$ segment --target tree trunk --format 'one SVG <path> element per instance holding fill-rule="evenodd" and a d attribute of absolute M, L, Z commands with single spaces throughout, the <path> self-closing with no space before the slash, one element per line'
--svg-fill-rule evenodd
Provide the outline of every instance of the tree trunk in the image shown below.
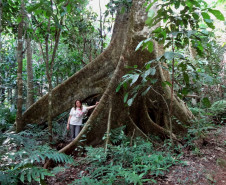
<path fill-rule="evenodd" d="M 21 15 L 22 19 L 18 26 L 18 38 L 17 55 L 18 68 L 17 75 L 17 85 L 18 89 L 17 100 L 17 107 L 16 124 L 16 131 L 19 132 L 23 129 L 22 113 L 23 95 L 23 87 L 22 74 L 23 62 L 22 64 L 23 56 L 23 39 L 22 41 L 23 34 L 24 10 L 24 4 L 23 0 L 21 2 Z"/>
<path fill-rule="evenodd" d="M 50 78 L 48 81 L 49 85 L 48 92 L 49 96 L 48 97 L 48 123 L 49 137 L 49 141 L 52 142 L 52 81 Z"/>
<path fill-rule="evenodd" d="M 3 4 L 2 6 L 2 0 L 0 0 L 0 62 L 2 62 L 2 54 L 1 56 L 2 50 L 1 52 L 2 48 L 2 39 L 1 35 L 2 31 L 2 10 L 3 6 L 2 8 Z"/>
<path fill-rule="evenodd" d="M 1 37 L 2 29 L 2 7 L 3 9 L 2 5 L 3 7 L 2 2 L 2 0 L 0 0 L 0 63 L 2 63 L 2 35 Z M 3 103 L 5 98 L 5 87 L 2 86 L 3 82 L 3 80 L 1 76 L 0 77 L 0 102 Z"/>
<path fill-rule="evenodd" d="M 27 47 L 27 100 L 26 105 L 28 109 L 34 102 L 34 97 L 33 80 L 33 75 L 32 58 L 32 53 L 31 44 L 31 40 L 28 35 L 28 38 L 26 39 Z"/>
<path fill-rule="evenodd" d="M 100 21 L 99 19 L 100 25 L 99 31 L 100 39 L 100 52 L 102 53 L 104 48 L 104 44 L 103 31 L 103 26 L 102 13 L 100 0 L 99 0 L 99 4 L 100 16 Z"/>
<path fill-rule="evenodd" d="M 111 120 L 112 108 L 111 104 L 112 106 L 112 100 L 110 96 L 109 99 L 109 112 L 107 125 L 106 138 L 105 149 L 105 153 L 107 153 L 107 150 L 110 139 L 110 134 L 111 124 Z"/>
<path fill-rule="evenodd" d="M 135 128 L 135 134 L 147 138 L 149 134 L 156 134 L 165 137 L 169 137 L 170 132 L 165 126 L 169 121 L 169 114 L 168 109 L 171 99 L 171 92 L 169 86 L 162 87 L 162 82 L 170 80 L 168 71 L 162 69 L 159 64 L 154 78 L 158 79 L 153 88 L 143 97 L 139 91 L 131 107 L 126 107 L 123 102 L 124 92 L 122 88 L 118 93 L 114 92 L 120 81 L 122 76 L 126 74 L 129 70 L 124 66 L 132 66 L 136 65 L 141 69 L 147 61 L 148 62 L 164 52 L 161 46 L 155 44 L 155 48 L 154 52 L 150 53 L 146 50 L 139 50 L 135 52 L 135 49 L 139 42 L 149 37 L 150 28 L 145 25 L 147 14 L 143 6 L 144 0 L 134 0 L 131 10 L 122 14 L 117 15 L 112 37 L 110 44 L 106 50 L 90 63 L 52 91 L 52 97 L 53 103 L 52 116 L 54 117 L 71 108 L 75 99 L 79 99 L 83 100 L 90 99 L 98 94 L 101 95 L 100 103 L 94 110 L 78 136 L 68 145 L 59 152 L 70 153 L 74 149 L 82 135 L 86 134 L 88 144 L 96 145 L 102 142 L 102 138 L 107 129 L 107 121 L 109 113 L 109 97 L 112 97 L 111 127 L 114 128 L 119 126 L 126 125 L 126 133 L 132 135 Z M 24 123 L 43 123 L 47 118 L 47 106 L 48 93 L 32 106 L 24 113 L 23 118 Z M 176 117 L 182 124 L 189 125 L 193 116 L 183 101 L 176 97 L 174 92 L 172 103 L 172 115 Z M 173 122 L 173 138 L 176 138 L 175 134 L 181 131 L 180 126 Z"/>
<path fill-rule="evenodd" d="M 52 142 L 52 117 L 53 119 L 52 113 L 53 105 L 52 107 L 53 102 L 52 93 L 52 82 L 53 66 L 55 59 L 56 54 L 59 42 L 60 34 L 60 29 L 56 30 L 56 35 L 54 47 L 52 56 L 51 57 L 51 61 L 49 65 L 49 56 L 48 51 L 49 53 L 48 42 L 49 39 L 47 34 L 46 43 L 46 73 L 49 87 L 48 90 L 48 119 L 49 137 L 49 141 Z M 49 29 L 50 27 L 50 19 L 49 21 Z M 44 58 L 44 55 L 43 56 Z"/>

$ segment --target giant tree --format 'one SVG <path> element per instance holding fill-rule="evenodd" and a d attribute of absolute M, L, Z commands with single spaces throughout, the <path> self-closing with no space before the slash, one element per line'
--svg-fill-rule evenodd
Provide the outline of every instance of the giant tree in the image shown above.
<path fill-rule="evenodd" d="M 155 44 L 152 54 L 147 50 L 139 50 L 135 52 L 137 45 L 143 40 L 148 38 L 150 33 L 154 28 L 149 28 L 145 23 L 147 17 L 147 13 L 143 4 L 145 0 L 137 0 L 133 2 L 131 9 L 117 15 L 111 41 L 106 50 L 90 63 L 59 86 L 53 89 L 52 94 L 53 103 L 52 116 L 54 117 L 67 110 L 72 106 L 75 99 L 87 100 L 97 95 L 101 95 L 100 103 L 91 115 L 77 138 L 60 151 L 68 153 L 73 149 L 83 134 L 87 133 L 87 139 L 90 144 L 96 144 L 100 142 L 103 135 L 106 131 L 107 125 L 109 97 L 113 99 L 111 105 L 112 109 L 111 118 L 112 127 L 116 127 L 122 125 L 127 125 L 126 131 L 128 134 L 136 130 L 136 135 L 140 135 L 147 138 L 149 134 L 157 134 L 163 136 L 169 137 L 169 131 L 167 128 L 169 117 L 167 109 L 172 98 L 172 105 L 173 109 L 172 114 L 178 120 L 185 125 L 189 125 L 193 116 L 184 102 L 175 95 L 171 98 L 171 92 L 169 86 L 162 87 L 162 82 L 170 81 L 169 72 L 159 65 L 156 69 L 155 77 L 157 81 L 144 97 L 141 90 L 139 91 L 131 106 L 125 106 L 123 102 L 124 96 L 124 92 L 122 89 L 116 93 L 116 88 L 120 82 L 122 76 L 126 74 L 129 69 L 125 66 L 137 66 L 138 69 L 143 67 L 145 63 L 160 56 L 164 51 L 161 45 Z M 47 117 L 48 108 L 47 104 L 48 94 L 47 94 L 28 109 L 23 115 L 23 123 L 42 123 L 46 121 Z M 175 122 L 173 126 L 173 132 L 177 133 L 183 129 Z M 134 85 L 140 82 L 139 78 Z M 156 63 L 152 65 L 158 65 Z"/>

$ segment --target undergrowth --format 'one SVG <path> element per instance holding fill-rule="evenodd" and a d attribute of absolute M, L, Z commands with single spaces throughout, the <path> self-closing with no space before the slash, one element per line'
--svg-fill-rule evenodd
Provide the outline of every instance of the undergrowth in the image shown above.
<path fill-rule="evenodd" d="M 209 109 L 193 108 L 192 111 L 195 114 L 197 119 L 194 121 L 193 125 L 187 128 L 188 132 L 181 140 L 185 141 L 184 145 L 173 145 L 167 140 L 165 141 L 160 150 L 156 150 L 151 143 L 140 138 L 135 138 L 133 141 L 133 145 L 131 145 L 131 138 L 126 137 L 123 131 L 124 127 L 117 128 L 112 130 L 110 136 L 112 145 L 108 145 L 108 151 L 104 152 L 104 148 L 100 147 L 99 148 L 87 147 L 87 157 L 78 162 L 77 166 L 86 166 L 86 169 L 80 173 L 80 178 L 72 182 L 72 185 L 95 184 L 99 185 L 106 184 L 156 184 L 157 177 L 164 177 L 164 174 L 168 172 L 171 166 L 181 164 L 186 164 L 186 162 L 181 161 L 179 157 L 183 155 L 183 149 L 188 149 L 195 155 L 201 155 L 199 145 L 194 141 L 200 140 L 204 140 L 210 130 L 216 129 L 224 123 L 225 108 L 222 103 L 214 103 Z M 216 122 L 214 118 L 217 117 L 221 121 Z"/>
<path fill-rule="evenodd" d="M 204 139 L 209 131 L 215 129 L 225 123 L 225 101 L 220 101 L 213 104 L 209 109 L 193 108 L 191 110 L 197 118 L 192 125 L 188 128 L 188 133 L 183 139 L 185 145 L 172 145 L 167 139 L 157 151 L 150 142 L 138 137 L 131 139 L 124 134 L 125 126 L 111 130 L 110 136 L 111 144 L 110 143 L 106 152 L 103 147 L 86 147 L 86 157 L 75 163 L 72 157 L 59 153 L 46 144 L 48 141 L 48 130 L 43 126 L 28 125 L 26 130 L 17 134 L 13 132 L 4 132 L 11 127 L 15 119 L 15 112 L 8 110 L 1 110 L 2 115 L 0 118 L 0 161 L 0 184 L 4 185 L 9 184 L 17 184 L 22 182 L 24 184 L 31 184 L 34 180 L 44 185 L 44 180 L 46 176 L 54 176 L 60 171 L 64 170 L 67 166 L 57 167 L 51 170 L 47 170 L 42 167 L 46 159 L 50 159 L 56 162 L 66 164 L 72 164 L 81 169 L 81 165 L 86 168 L 80 173 L 80 178 L 73 181 L 71 185 L 88 184 L 96 185 L 109 184 L 157 184 L 157 178 L 162 178 L 169 170 L 171 166 L 185 163 L 180 158 L 185 148 L 189 149 L 196 155 L 200 155 L 199 147 L 195 141 Z M 66 128 L 56 121 L 53 121 L 53 130 L 56 140 L 60 141 L 64 141 L 67 136 Z"/>
<path fill-rule="evenodd" d="M 60 153 L 52 148 L 43 142 L 45 142 L 45 137 L 48 137 L 47 131 L 41 129 L 36 126 L 31 126 L 30 124 L 30 129 L 16 134 L 12 132 L 10 133 L 5 133 L 0 136 L 1 145 L 0 148 L 0 157 L 1 161 L 0 168 L 0 183 L 3 185 L 14 184 L 18 184 L 19 182 L 26 183 L 30 184 L 32 181 L 36 181 L 42 184 L 45 176 L 54 176 L 59 170 L 63 170 L 65 168 L 61 167 L 61 168 L 57 167 L 50 171 L 42 167 L 46 159 L 50 159 L 56 162 L 61 163 L 74 164 L 74 159 L 66 154 Z"/>
<path fill-rule="evenodd" d="M 90 147 L 86 147 L 87 153 L 87 157 L 79 161 L 77 165 L 79 166 L 83 165 L 87 166 L 82 174 L 80 179 L 75 180 L 72 184 L 114 184 L 135 184 L 152 183 L 156 183 L 156 177 L 163 176 L 169 169 L 173 165 L 180 163 L 179 156 L 169 151 L 156 151 L 151 143 L 140 138 L 134 138 L 132 147 L 130 138 L 126 137 L 122 131 L 123 127 L 121 127 L 117 129 L 118 133 L 114 131 L 111 133 L 114 143 L 118 143 L 118 145 L 109 145 L 107 153 L 103 150 L 105 149 L 101 147 L 96 148 Z"/>
<path fill-rule="evenodd" d="M 199 108 L 197 107 L 193 108 L 189 108 L 196 117 L 192 125 L 188 127 L 188 131 L 186 135 L 183 139 L 186 142 L 183 147 L 189 147 L 193 152 L 193 154 L 200 155 L 201 155 L 199 147 L 195 141 L 201 141 L 201 145 L 202 145 L 209 132 L 210 132 L 219 128 L 225 124 L 226 118 L 226 102 L 225 100 L 221 100 L 211 104 L 213 105 L 209 108 Z"/>
<path fill-rule="evenodd" d="M 7 108 L 2 105 L 0 105 L 0 134 L 4 132 L 10 128 L 10 126 L 12 126 L 16 118 L 16 111 L 14 107 L 11 108 Z"/>

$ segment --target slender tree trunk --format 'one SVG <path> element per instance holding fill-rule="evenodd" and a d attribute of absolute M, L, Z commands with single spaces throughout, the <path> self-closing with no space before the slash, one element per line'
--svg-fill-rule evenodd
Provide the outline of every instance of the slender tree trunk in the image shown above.
<path fill-rule="evenodd" d="M 85 66 L 86 64 L 85 58 L 86 54 L 86 43 L 87 41 L 84 35 L 83 37 L 83 44 L 82 57 L 82 61 Z"/>
<path fill-rule="evenodd" d="M 49 137 L 49 141 L 52 142 L 52 80 L 51 71 L 50 73 L 51 67 L 49 65 L 49 42 L 50 26 L 50 19 L 49 17 L 48 24 L 47 35 L 45 41 L 45 48 L 46 56 L 45 60 L 46 64 L 46 74 L 48 82 L 48 91 L 49 95 L 48 100 L 48 121 Z"/>
<path fill-rule="evenodd" d="M 42 97 L 43 95 L 43 81 L 41 77 L 41 83 L 39 85 L 39 96 Z"/>
<path fill-rule="evenodd" d="M 172 81 L 171 85 L 172 83 L 171 90 L 171 94 L 170 107 L 170 111 L 169 116 L 170 122 L 169 120 L 170 124 L 170 131 L 169 129 L 170 133 L 170 138 L 172 146 L 173 144 L 173 140 L 172 133 L 173 135 L 172 130 L 172 119 L 173 107 L 174 91 L 174 75 L 175 65 L 175 61 L 173 57 L 172 66 L 172 76 L 171 81 Z M 172 35 L 172 50 L 174 53 L 174 40 Z"/>
<path fill-rule="evenodd" d="M 1 54 L 2 50 L 1 52 L 2 48 L 2 39 L 1 35 L 2 31 L 2 10 L 3 6 L 2 8 L 3 4 L 2 6 L 2 0 L 0 0 L 0 62 L 2 62 L 2 55 Z"/>
<path fill-rule="evenodd" d="M 49 90 L 48 106 L 48 123 L 49 137 L 49 141 L 52 142 L 52 133 L 53 135 L 52 130 L 52 80 L 50 79 L 48 79 L 49 87 L 48 92 Z"/>
<path fill-rule="evenodd" d="M 189 47 L 190 55 L 192 59 L 196 59 L 197 53 L 196 49 L 192 46 L 192 43 L 190 39 L 189 41 Z"/>
<path fill-rule="evenodd" d="M 100 14 L 100 18 L 99 23 L 100 21 L 100 25 L 99 32 L 101 41 L 100 39 L 100 45 L 101 49 L 100 49 L 102 54 L 103 50 L 103 43 L 104 45 L 103 38 L 103 27 L 102 14 L 101 5 L 100 0 L 99 0 L 99 4 Z"/>
<path fill-rule="evenodd" d="M 9 88 L 7 90 L 7 99 L 9 100 L 7 100 L 11 105 L 12 103 L 12 90 L 13 89 Z"/>
<path fill-rule="evenodd" d="M 221 73 L 220 71 L 221 80 L 222 78 L 221 83 L 219 86 L 219 95 L 222 99 L 226 98 L 223 96 L 225 96 L 224 89 L 225 89 L 226 79 L 226 49 L 223 55 L 223 59 L 220 64 L 220 65 L 222 68 Z"/>
<path fill-rule="evenodd" d="M 92 60 L 92 40 L 90 40 L 89 51 L 89 62 L 93 61 Z"/>
<path fill-rule="evenodd" d="M 112 109 L 112 96 L 110 96 L 109 104 L 109 108 L 108 121 L 107 126 L 106 137 L 105 152 L 106 154 L 107 152 L 107 150 L 110 139 L 110 135 L 111 123 Z"/>
<path fill-rule="evenodd" d="M 56 86 L 59 85 L 60 81 L 59 83 L 59 76 L 60 75 L 56 74 Z"/>
<path fill-rule="evenodd" d="M 48 46 L 50 29 L 50 19 L 49 17 L 47 32 L 48 32 L 46 38 L 46 73 L 49 87 L 48 90 L 49 90 L 48 95 L 49 93 L 48 100 L 48 119 L 49 137 L 49 141 L 52 142 L 52 119 L 53 115 L 52 110 L 53 109 L 52 102 L 52 83 L 53 67 L 55 59 L 56 54 L 58 47 L 60 36 L 61 31 L 60 28 L 56 30 L 55 37 L 55 42 L 53 50 L 52 49 L 53 44 L 53 40 L 51 40 L 51 50 L 53 51 L 50 63 L 49 62 L 49 50 Z M 52 0 L 51 1 L 51 6 L 52 8 L 53 4 Z M 62 17 L 61 20 L 60 24 L 62 24 Z"/>
<path fill-rule="evenodd" d="M 16 124 L 16 131 L 19 132 L 22 130 L 23 126 L 22 118 L 22 114 L 23 94 L 23 87 L 22 74 L 23 62 L 22 64 L 23 56 L 23 39 L 22 41 L 23 33 L 24 13 L 24 2 L 25 1 L 21 0 L 21 15 L 22 19 L 18 26 L 18 38 L 17 55 L 17 61 L 18 65 L 17 78 L 17 86 L 18 90 L 17 99 L 17 107 Z"/>
<path fill-rule="evenodd" d="M 52 141 L 52 108 L 53 110 L 52 103 L 52 79 L 53 67 L 57 50 L 59 42 L 60 34 L 60 29 L 56 30 L 55 44 L 54 46 L 53 53 L 51 58 L 51 62 L 49 64 L 49 46 L 48 48 L 49 35 L 47 35 L 46 39 L 46 58 L 45 58 L 46 64 L 46 72 L 48 83 L 48 95 L 49 93 L 48 100 L 48 121 L 49 135 L 49 139 L 51 143 Z M 49 18 L 49 22 L 48 31 L 50 28 L 50 20 Z M 43 57 L 45 57 L 45 56 L 43 54 Z M 45 54 L 43 52 L 41 53 Z"/>
<path fill-rule="evenodd" d="M 28 35 L 28 38 L 26 39 L 27 47 L 27 100 L 26 105 L 28 109 L 34 102 L 34 91 L 33 86 L 34 88 L 33 81 L 33 76 L 32 57 L 31 40 Z"/>
<path fill-rule="evenodd" d="M 1 37 L 2 29 L 2 7 L 3 9 L 2 5 L 3 7 L 2 2 L 2 0 L 0 0 L 0 63 L 2 63 L 2 35 Z M 1 76 L 0 77 L 0 102 L 3 103 L 5 98 L 5 92 L 4 94 L 5 88 L 3 86 L 3 80 Z"/>

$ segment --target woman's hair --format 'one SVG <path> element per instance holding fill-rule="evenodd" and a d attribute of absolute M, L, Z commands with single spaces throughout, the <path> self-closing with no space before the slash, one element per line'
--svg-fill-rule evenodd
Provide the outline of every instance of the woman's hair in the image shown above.
<path fill-rule="evenodd" d="M 74 104 L 74 108 L 76 109 L 77 105 L 76 107 L 76 102 L 79 101 L 81 104 L 81 110 L 82 108 L 82 101 L 81 100 L 76 100 Z"/>

